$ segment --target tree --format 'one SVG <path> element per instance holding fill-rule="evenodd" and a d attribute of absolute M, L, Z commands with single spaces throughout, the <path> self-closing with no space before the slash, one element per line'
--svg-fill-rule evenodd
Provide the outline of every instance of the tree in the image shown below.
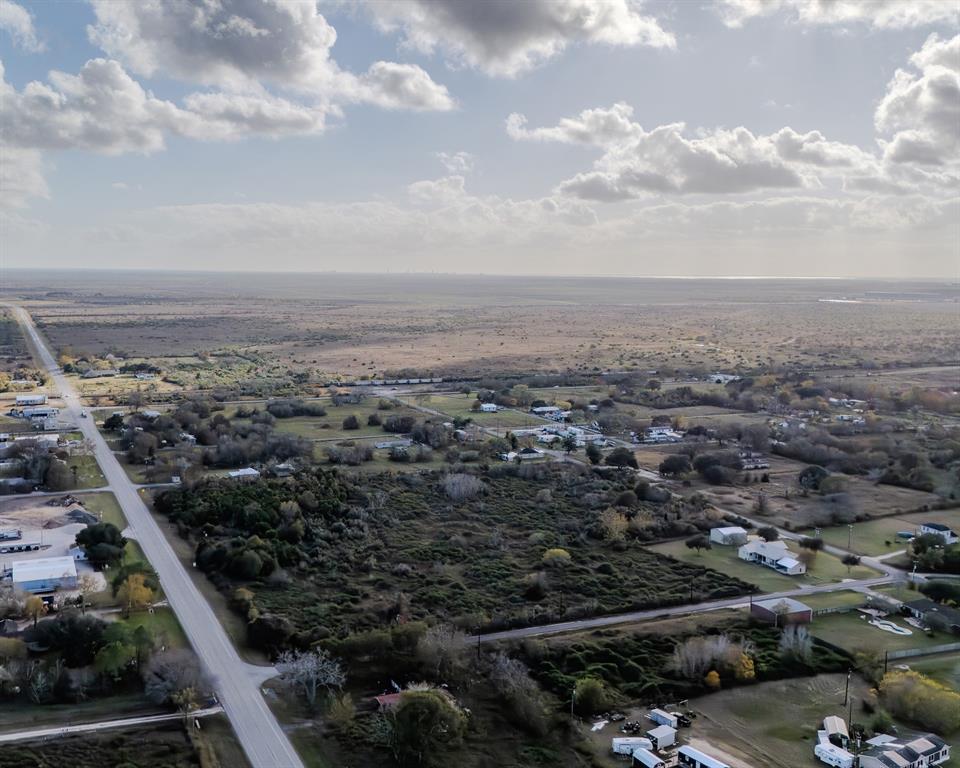
<path fill-rule="evenodd" d="M 33 619 L 33 628 L 37 628 L 39 618 L 46 615 L 48 611 L 48 607 L 41 597 L 32 594 L 25 602 L 25 612 L 28 617 Z"/>
<path fill-rule="evenodd" d="M 429 766 L 435 763 L 441 750 L 460 743 L 465 732 L 467 723 L 466 715 L 447 693 L 435 689 L 425 690 L 406 690 L 401 693 L 400 700 L 389 715 L 391 730 L 391 744 L 396 759 L 403 765 Z"/>
<path fill-rule="evenodd" d="M 779 533 L 775 527 L 771 526 L 762 526 L 757 529 L 756 533 L 763 539 L 768 542 L 771 542 L 779 539 Z"/>
<path fill-rule="evenodd" d="M 801 487 L 811 490 L 819 490 L 823 480 L 827 478 L 830 474 L 823 467 L 816 465 L 812 465 L 807 467 L 799 473 L 798 480 Z"/>
<path fill-rule="evenodd" d="M 685 544 L 687 548 L 696 550 L 699 555 L 703 549 L 712 550 L 712 544 L 708 535 L 700 533 L 686 539 Z"/>
<path fill-rule="evenodd" d="M 847 553 L 842 559 L 842 563 L 847 567 L 849 575 L 851 568 L 860 563 L 860 557 L 851 553 Z"/>
<path fill-rule="evenodd" d="M 360 424 L 359 420 L 357 416 L 352 414 L 343 419 L 342 428 L 344 430 L 357 430 L 360 428 Z"/>
<path fill-rule="evenodd" d="M 0 662 L 7 662 L 11 660 L 23 659 L 27 657 L 27 647 L 23 640 L 16 638 L 12 638 L 0 637 Z"/>
<path fill-rule="evenodd" d="M 602 461 L 603 455 L 601 449 L 594 443 L 589 443 L 586 448 L 586 457 L 592 465 L 598 465 Z"/>
<path fill-rule="evenodd" d="M 122 429 L 124 425 L 124 419 L 122 413 L 117 412 L 105 419 L 103 423 L 103 428 L 110 431 L 116 431 Z"/>
<path fill-rule="evenodd" d="M 566 454 L 568 454 L 576 452 L 578 448 L 576 436 L 572 434 L 566 434 L 562 440 L 562 445 Z"/>
<path fill-rule="evenodd" d="M 552 548 L 545 551 L 541 560 L 544 566 L 551 568 L 555 568 L 562 567 L 570 563 L 571 559 L 571 555 L 567 550 L 560 548 Z"/>
<path fill-rule="evenodd" d="M 611 451 L 607 456 L 604 463 L 610 466 L 621 468 L 627 467 L 638 468 L 638 464 L 635 456 L 632 450 L 623 446 L 619 446 Z"/>
<path fill-rule="evenodd" d="M 822 538 L 816 537 L 802 537 L 798 543 L 799 547 L 814 553 L 821 551 L 824 547 L 824 542 Z"/>
<path fill-rule="evenodd" d="M 921 593 L 933 601 L 944 604 L 949 603 L 960 605 L 960 582 L 941 580 L 932 580 L 922 584 L 919 588 Z"/>
<path fill-rule="evenodd" d="M 88 573 L 79 574 L 78 580 L 79 602 L 82 614 L 85 612 L 89 596 L 100 592 L 100 583 L 98 579 L 94 574 Z"/>
<path fill-rule="evenodd" d="M 882 701 L 893 715 L 915 724 L 920 727 L 944 734 L 948 734 L 960 728 L 960 693 L 915 671 L 896 671 L 885 675 L 878 686 Z"/>
<path fill-rule="evenodd" d="M 721 681 L 719 673 L 715 670 L 710 670 L 704 678 L 704 684 L 709 688 L 715 690 L 721 688 Z"/>
<path fill-rule="evenodd" d="M 780 636 L 779 649 L 782 657 L 790 658 L 803 663 L 809 663 L 812 657 L 813 649 L 812 639 L 806 626 L 793 624 L 784 628 Z M 774 610 L 778 615 L 781 611 Z"/>
<path fill-rule="evenodd" d="M 144 669 L 145 694 L 157 704 L 171 704 L 180 707 L 208 694 L 212 687 L 194 654 L 187 649 L 173 649 L 154 655 Z"/>
<path fill-rule="evenodd" d="M 610 696 L 603 681 L 595 677 L 582 677 L 576 681 L 574 689 L 574 707 L 581 715 L 588 716 L 601 712 L 608 708 Z"/>
<path fill-rule="evenodd" d="M 300 692 L 311 709 L 315 709 L 320 691 L 328 693 L 334 689 L 341 689 L 346 678 L 339 662 L 331 657 L 326 650 L 317 648 L 311 651 L 284 651 L 279 655 L 276 666 L 280 674 L 281 681 L 288 686 Z"/>
<path fill-rule="evenodd" d="M 109 565 L 116 565 L 122 560 L 126 541 L 117 527 L 111 523 L 101 523 L 89 525 L 77 534 L 76 543 L 84 549 L 91 564 L 99 568 Z"/>
<path fill-rule="evenodd" d="M 462 675 L 467 661 L 467 636 L 453 625 L 442 624 L 430 627 L 418 641 L 416 651 L 417 658 L 436 680 L 447 679 L 457 679 Z"/>
<path fill-rule="evenodd" d="M 659 473 L 663 476 L 674 476 L 686 474 L 691 471 L 692 467 L 689 458 L 682 454 L 671 454 L 664 459 L 660 464 L 658 468 Z"/>
<path fill-rule="evenodd" d="M 114 679 L 119 679 L 134 664 L 137 654 L 135 647 L 124 643 L 114 642 L 106 645 L 96 654 L 94 661 L 94 667 L 99 674 Z"/>
<path fill-rule="evenodd" d="M 142 573 L 134 573 L 127 577 L 118 590 L 117 597 L 127 612 L 146 609 L 154 601 L 154 592 L 146 582 L 146 576 Z"/>

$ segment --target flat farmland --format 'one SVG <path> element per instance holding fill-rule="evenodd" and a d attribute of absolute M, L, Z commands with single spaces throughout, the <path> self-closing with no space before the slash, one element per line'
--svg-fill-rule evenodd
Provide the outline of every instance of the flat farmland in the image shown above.
<path fill-rule="evenodd" d="M 932 522 L 947 525 L 956 531 L 960 531 L 960 509 L 952 510 L 936 510 L 908 515 L 886 517 L 864 522 L 854 523 L 850 539 L 852 551 L 864 555 L 872 556 L 881 555 L 903 549 L 907 544 L 907 540 L 896 538 L 897 531 L 915 531 L 922 522 Z M 822 529 L 821 534 L 825 542 L 846 548 L 848 540 L 848 530 L 846 526 Z"/>
<path fill-rule="evenodd" d="M 741 560 L 737 555 L 737 547 L 715 545 L 712 549 L 699 552 L 688 548 L 683 540 L 649 546 L 652 551 L 672 557 L 685 563 L 719 571 L 755 585 L 765 592 L 776 592 L 804 586 L 836 582 L 846 579 L 862 579 L 877 576 L 876 572 L 865 566 L 855 566 L 848 570 L 837 557 L 823 552 L 817 554 L 805 575 L 796 577 L 783 575 L 767 567 Z M 796 546 L 791 548 L 796 551 Z"/>

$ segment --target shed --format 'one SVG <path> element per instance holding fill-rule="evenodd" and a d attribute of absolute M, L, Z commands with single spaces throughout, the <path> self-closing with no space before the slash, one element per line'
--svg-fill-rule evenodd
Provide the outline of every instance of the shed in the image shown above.
<path fill-rule="evenodd" d="M 227 474 L 231 479 L 244 480 L 252 480 L 260 477 L 260 472 L 254 468 L 249 467 L 231 471 Z"/>
<path fill-rule="evenodd" d="M 667 725 L 660 725 L 653 729 L 647 731 L 647 735 L 656 749 L 660 750 L 675 743 L 676 739 L 677 730 Z"/>
<path fill-rule="evenodd" d="M 791 624 L 802 624 L 811 623 L 813 616 L 813 611 L 811 607 L 798 600 L 790 598 L 781 598 L 751 602 L 751 616 L 760 620 L 779 626 L 785 626 Z"/>
<path fill-rule="evenodd" d="M 711 542 L 723 545 L 741 545 L 746 543 L 748 538 L 747 530 L 739 526 L 727 526 L 710 529 L 710 538 Z"/>
<path fill-rule="evenodd" d="M 843 718 L 836 716 L 826 716 L 823 721 L 823 729 L 829 741 L 841 747 L 845 747 L 849 740 L 849 733 L 846 723 Z"/>
<path fill-rule="evenodd" d="M 649 768 L 664 768 L 666 764 L 661 758 L 645 748 L 637 748 L 632 754 L 634 767 Z"/>
<path fill-rule="evenodd" d="M 12 566 L 13 582 L 16 587 L 24 591 L 35 593 L 53 592 L 58 589 L 75 589 L 77 585 L 77 574 L 75 562 L 73 557 L 40 558 L 13 562 Z"/>
<path fill-rule="evenodd" d="M 497 405 L 494 403 L 481 403 L 479 411 L 486 413 L 495 413 L 499 410 Z"/>

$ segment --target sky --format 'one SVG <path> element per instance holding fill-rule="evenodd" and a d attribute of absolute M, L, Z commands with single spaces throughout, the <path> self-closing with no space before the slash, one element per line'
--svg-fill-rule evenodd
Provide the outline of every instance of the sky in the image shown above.
<path fill-rule="evenodd" d="M 86 2 L 0 0 L 0 269 L 17 267 L 666 276 L 960 277 L 960 3 L 950 0 L 368 0 L 95 0 Z"/>

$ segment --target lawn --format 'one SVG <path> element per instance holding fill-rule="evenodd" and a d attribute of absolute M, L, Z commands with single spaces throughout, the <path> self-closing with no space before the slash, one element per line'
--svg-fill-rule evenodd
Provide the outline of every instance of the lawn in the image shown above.
<path fill-rule="evenodd" d="M 111 523 L 122 531 L 127 525 L 126 519 L 113 493 L 107 492 L 86 493 L 80 498 L 84 507 L 90 512 L 98 515 L 101 522 Z"/>
<path fill-rule="evenodd" d="M 146 612 L 138 612 L 121 621 L 131 629 L 141 626 L 145 627 L 154 639 L 157 646 L 164 646 L 168 648 L 180 648 L 190 646 L 179 622 L 171 608 L 167 607 L 159 607 L 154 609 L 152 613 Z"/>
<path fill-rule="evenodd" d="M 392 435 L 384 431 L 381 426 L 369 426 L 366 421 L 370 415 L 375 413 L 384 421 L 392 415 L 399 416 L 413 416 L 422 421 L 425 416 L 411 408 L 402 406 L 382 410 L 378 408 L 379 398 L 367 398 L 358 403 L 335 406 L 329 398 L 316 401 L 326 409 L 327 416 L 301 416 L 281 419 L 277 419 L 274 426 L 275 432 L 290 434 L 313 440 L 335 440 L 375 436 L 389 439 Z M 355 415 L 360 423 L 359 430 L 346 430 L 342 428 L 343 421 L 350 415 Z M 252 403 L 253 407 L 263 407 L 264 403 Z M 243 419 L 231 419 L 236 423 L 243 423 Z"/>
<path fill-rule="evenodd" d="M 472 404 L 477 401 L 475 395 L 431 395 L 426 397 L 415 399 L 415 403 L 424 407 L 436 410 L 451 418 L 470 418 L 478 426 L 497 429 L 504 429 L 522 427 L 538 427 L 553 423 L 548 420 L 535 416 L 520 409 L 506 408 L 494 413 L 485 413 L 472 411 Z"/>
<path fill-rule="evenodd" d="M 652 551 L 671 556 L 686 563 L 714 569 L 754 584 L 765 592 L 777 592 L 810 585 L 841 581 L 845 579 L 859 579 L 872 577 L 877 573 L 866 566 L 856 566 L 848 570 L 839 559 L 824 552 L 818 553 L 806 575 L 798 577 L 787 576 L 776 572 L 770 568 L 740 560 L 737 555 L 737 547 L 718 546 L 699 552 L 687 548 L 683 540 L 649 546 Z"/>
<path fill-rule="evenodd" d="M 841 591 L 809 595 L 802 598 L 802 602 L 808 605 L 815 610 L 820 610 L 845 607 L 851 608 L 855 608 L 864 604 L 866 596 L 861 593 L 850 590 Z"/>
<path fill-rule="evenodd" d="M 815 618 L 811 626 L 811 631 L 814 636 L 832 643 L 853 653 L 860 651 L 882 652 L 886 650 L 897 650 L 932 647 L 951 642 L 953 638 L 949 635 L 940 632 L 930 635 L 908 625 L 899 618 L 887 618 L 899 626 L 913 631 L 911 635 L 903 636 L 884 631 L 868 623 L 864 614 L 855 611 L 847 613 L 832 614 Z"/>
<path fill-rule="evenodd" d="M 73 455 L 68 458 L 68 464 L 71 468 L 76 467 L 76 486 L 78 489 L 103 487 L 107 484 L 106 480 L 100 469 L 95 457 L 91 455 Z"/>
<path fill-rule="evenodd" d="M 955 509 L 925 512 L 881 518 L 853 524 L 852 534 L 850 538 L 852 551 L 863 555 L 876 556 L 906 548 L 907 541 L 896 537 L 898 531 L 915 531 L 922 522 L 935 522 L 949 525 L 955 530 L 960 530 L 960 510 Z M 846 548 L 848 540 L 848 530 L 846 525 L 821 529 L 821 536 L 827 543 Z"/>

